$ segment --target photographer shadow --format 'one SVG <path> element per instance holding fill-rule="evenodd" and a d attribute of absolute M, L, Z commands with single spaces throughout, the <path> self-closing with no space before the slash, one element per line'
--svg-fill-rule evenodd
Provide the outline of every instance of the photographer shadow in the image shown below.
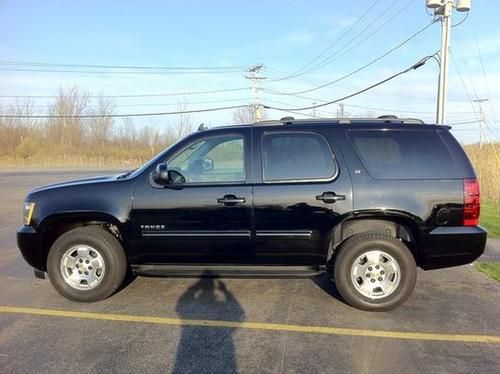
<path fill-rule="evenodd" d="M 238 372 L 236 354 L 233 338 L 236 328 L 191 326 L 182 326 L 180 339 L 177 350 L 173 373 L 233 373 Z M 177 302 L 176 310 L 180 318 L 184 320 L 219 320 L 239 322 L 244 321 L 245 313 L 240 304 L 222 281 L 210 271 L 206 271 L 196 283 L 187 289 Z"/>

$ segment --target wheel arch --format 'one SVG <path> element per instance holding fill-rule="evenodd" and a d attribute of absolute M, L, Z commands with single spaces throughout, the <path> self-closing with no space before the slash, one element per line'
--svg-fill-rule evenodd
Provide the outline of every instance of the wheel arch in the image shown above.
<path fill-rule="evenodd" d="M 66 232 L 78 227 L 91 226 L 100 226 L 111 233 L 122 243 L 121 233 L 122 224 L 117 218 L 107 213 L 99 212 L 77 212 L 75 213 L 62 213 L 53 215 L 45 218 L 39 226 L 41 234 L 40 239 L 40 251 L 43 270 L 46 271 L 48 254 L 51 247 L 57 238 Z"/>
<path fill-rule="evenodd" d="M 420 263 L 419 242 L 420 244 L 419 226 L 415 219 L 405 214 L 385 214 L 383 215 L 371 212 L 361 212 L 355 216 L 346 218 L 334 228 L 328 256 L 328 262 L 330 265 L 336 254 L 339 247 L 348 239 L 355 235 L 371 232 L 387 235 L 402 240 L 409 249 L 414 257 L 418 265 Z"/>

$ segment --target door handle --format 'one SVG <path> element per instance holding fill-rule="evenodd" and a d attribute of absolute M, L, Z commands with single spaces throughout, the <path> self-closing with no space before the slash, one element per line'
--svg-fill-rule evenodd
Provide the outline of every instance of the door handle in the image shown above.
<path fill-rule="evenodd" d="M 246 201 L 247 200 L 243 197 L 238 197 L 234 195 L 225 195 L 224 197 L 220 198 L 217 199 L 217 203 L 221 203 L 225 205 L 230 206 L 240 203 L 245 203 Z"/>
<path fill-rule="evenodd" d="M 324 192 L 323 194 L 319 195 L 316 196 L 316 200 L 320 200 L 324 202 L 325 203 L 334 203 L 337 201 L 346 199 L 345 195 L 338 195 L 334 193 L 336 192 L 331 192 L 327 191 L 329 192 Z"/>

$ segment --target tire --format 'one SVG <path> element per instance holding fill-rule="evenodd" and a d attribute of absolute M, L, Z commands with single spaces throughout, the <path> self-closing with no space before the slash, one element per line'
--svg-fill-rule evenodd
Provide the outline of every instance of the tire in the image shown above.
<path fill-rule="evenodd" d="M 349 305 L 366 311 L 385 311 L 393 309 L 404 303 L 413 291 L 416 280 L 416 264 L 412 254 L 406 245 L 398 239 L 378 233 L 362 233 L 354 236 L 346 240 L 341 246 L 335 259 L 334 268 L 334 279 L 338 292 Z"/>
<path fill-rule="evenodd" d="M 63 234 L 54 242 L 49 252 L 47 262 L 47 268 L 50 281 L 58 293 L 68 299 L 79 302 L 92 302 L 106 299 L 116 291 L 123 282 L 127 271 L 127 260 L 122 247 L 117 238 L 103 228 L 95 226 L 89 226 L 73 229 Z"/>

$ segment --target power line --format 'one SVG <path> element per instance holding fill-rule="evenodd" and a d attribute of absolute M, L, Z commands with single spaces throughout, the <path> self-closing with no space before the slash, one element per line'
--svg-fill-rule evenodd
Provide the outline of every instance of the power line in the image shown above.
<path fill-rule="evenodd" d="M 409 37 L 398 44 L 381 55 L 360 67 L 351 72 L 340 77 L 334 80 L 310 89 L 303 90 L 290 93 L 285 93 L 285 95 L 293 95 L 306 93 L 315 91 L 334 84 L 347 78 L 363 70 L 384 58 L 404 45 L 410 41 L 423 32 L 436 22 L 436 19 L 430 23 L 413 34 Z"/>
<path fill-rule="evenodd" d="M 394 0 L 388 7 L 373 20 L 369 23 L 358 33 L 346 43 L 339 48 L 331 54 L 313 66 L 298 74 L 292 75 L 293 76 L 301 76 L 311 72 L 320 68 L 328 63 L 330 59 L 331 59 L 348 46 L 374 24 L 389 11 L 392 7 L 398 0 Z M 377 31 L 370 33 L 367 38 L 371 37 L 375 33 L 379 30 L 375 30 Z M 355 48 L 359 43 L 354 46 Z"/>
<path fill-rule="evenodd" d="M 369 24 L 359 33 L 340 48 L 332 54 L 324 59 L 319 63 L 307 70 L 299 74 L 292 75 L 289 77 L 295 77 L 304 75 L 320 68 L 334 61 L 343 56 L 370 38 L 375 34 L 382 29 L 394 19 L 398 16 L 417 0 L 412 0 L 408 3 L 401 9 L 389 19 L 365 37 L 359 41 L 354 45 L 339 55 L 338 53 L 341 51 L 355 40 L 361 35 L 388 11 L 394 4 L 398 0 L 396 0 L 387 8 L 374 20 Z M 285 77 L 274 81 L 278 81 L 286 79 L 288 77 Z"/>
<path fill-rule="evenodd" d="M 65 73 L 88 74 L 101 74 L 124 75 L 171 75 L 204 74 L 228 74 L 241 73 L 243 70 L 211 71 L 213 70 L 205 71 L 176 71 L 178 72 L 170 71 L 101 71 L 79 70 L 65 70 L 43 69 L 15 68 L 6 68 L 0 67 L 0 71 L 30 72 L 53 73 Z"/>
<path fill-rule="evenodd" d="M 236 109 L 243 108 L 247 108 L 252 105 L 234 105 L 236 106 L 231 106 L 211 108 L 178 111 L 166 112 L 140 113 L 116 114 L 106 114 L 72 115 L 6 115 L 0 114 L 0 118 L 19 118 L 42 119 L 53 119 L 76 118 L 110 118 L 133 117 L 165 116 L 170 115 L 187 114 L 209 112 Z"/>
<path fill-rule="evenodd" d="M 377 110 L 391 112 L 405 113 L 420 114 L 435 114 L 435 112 L 433 111 L 422 111 L 404 110 L 392 109 L 376 107 L 367 106 L 363 106 L 351 104 L 343 104 L 348 107 L 349 107 L 365 109 L 370 110 Z M 472 114 L 471 112 L 467 112 L 464 111 L 460 112 L 447 112 L 450 114 Z"/>
<path fill-rule="evenodd" d="M 352 46 L 346 50 L 339 54 L 338 54 L 342 49 L 342 48 L 335 53 L 313 68 L 308 71 L 309 72 L 316 70 L 328 64 L 337 60 L 351 51 L 363 43 L 381 30 L 392 21 L 408 8 L 412 4 L 417 0 L 412 0 L 408 3 L 401 9 L 389 19 L 387 20 L 376 29 Z M 357 35 L 353 40 L 354 40 L 365 31 L 363 29 L 363 32 Z M 389 7 L 392 7 L 392 3 Z"/>
<path fill-rule="evenodd" d="M 391 80 L 412 70 L 415 70 L 424 65 L 432 56 L 432 55 L 423 58 L 408 68 L 397 73 L 383 80 L 369 86 L 352 94 L 345 96 L 341 98 L 330 101 L 320 104 L 299 108 L 278 108 L 270 106 L 264 105 L 264 108 L 269 109 L 281 110 L 286 111 L 299 111 L 313 109 L 333 104 L 350 98 L 358 95 L 367 91 L 383 84 Z"/>
<path fill-rule="evenodd" d="M 299 73 L 310 66 L 316 61 L 325 55 L 329 51 L 341 40 L 357 26 L 377 3 L 380 0 L 375 0 L 355 22 L 351 24 L 351 26 L 344 32 L 340 36 L 335 39 L 333 43 L 329 45 L 326 49 L 314 58 L 308 63 L 307 63 L 294 72 L 290 76 L 275 80 L 275 81 L 279 81 L 292 78 L 297 77 L 301 75 Z"/>
<path fill-rule="evenodd" d="M 451 123 L 447 123 L 447 125 L 452 126 L 468 124 L 478 123 L 482 121 L 480 121 L 476 119 L 472 119 L 470 120 L 457 122 Z M 476 130 L 477 132 L 477 129 Z"/>
<path fill-rule="evenodd" d="M 250 102 L 250 98 L 246 97 L 242 98 L 228 99 L 216 100 L 180 102 L 172 103 L 173 102 L 165 103 L 147 103 L 125 104 L 121 104 L 111 105 L 114 107 L 152 107 L 171 106 L 185 105 L 202 104 L 224 103 L 229 102 L 240 102 L 245 101 Z M 29 107 L 42 108 L 50 108 L 53 104 L 49 104 L 39 105 L 34 104 Z M 2 104 L 8 106 L 16 106 L 13 104 Z M 0 103 L 0 107 L 3 105 Z"/>
<path fill-rule="evenodd" d="M 177 92 L 173 93 L 144 94 L 137 94 L 115 95 L 89 95 L 85 97 L 92 98 L 129 98 L 152 97 L 159 97 L 176 96 L 193 95 L 212 94 L 216 93 L 233 92 L 239 91 L 250 90 L 250 87 L 242 87 L 238 88 L 233 88 L 212 90 L 200 91 Z M 58 98 L 58 95 L 0 95 L 0 98 L 16 98 L 14 99 L 23 98 L 33 99 L 42 98 Z"/>
<path fill-rule="evenodd" d="M 183 66 L 144 66 L 122 65 L 107 65 L 85 64 L 54 63 L 44 62 L 23 61 L 11 60 L 0 60 L 0 64 L 5 65 L 21 65 L 28 66 L 51 67 L 83 68 L 115 69 L 144 70 L 242 70 L 247 68 L 243 66 L 200 66 L 195 67 Z"/>
<path fill-rule="evenodd" d="M 0 118 L 34 118 L 38 119 L 61 118 L 106 118 L 129 117 L 160 116 L 169 115 L 186 114 L 217 111 L 252 107 L 250 105 L 238 105 L 232 106 L 191 110 L 167 112 L 145 113 L 113 114 L 74 115 L 0 115 Z M 426 56 L 408 68 L 372 85 L 347 96 L 329 102 L 302 108 L 279 108 L 266 105 L 261 105 L 267 109 L 271 109 L 289 112 L 299 111 L 313 109 L 329 105 L 353 97 L 385 83 L 395 78 L 412 70 L 417 69 L 425 64 L 428 59 L 432 58 L 432 56 Z"/>
<path fill-rule="evenodd" d="M 486 91 L 487 93 L 489 98 L 488 102 L 492 113 L 494 122 L 497 123 L 497 119 L 495 111 L 492 102 L 492 98 L 488 80 L 486 77 L 486 71 L 484 65 L 481 51 L 480 46 L 478 42 L 477 35 L 475 35 L 475 38 L 476 46 L 481 67 L 483 78 L 486 87 Z"/>

